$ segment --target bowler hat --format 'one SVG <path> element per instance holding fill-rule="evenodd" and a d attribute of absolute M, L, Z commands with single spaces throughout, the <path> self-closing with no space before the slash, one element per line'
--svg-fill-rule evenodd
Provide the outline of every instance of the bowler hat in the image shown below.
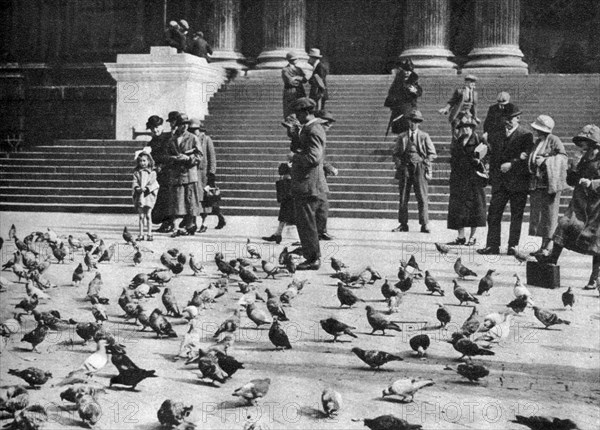
<path fill-rule="evenodd" d="M 192 118 L 189 120 L 189 124 L 188 129 L 198 129 L 202 131 L 205 130 L 205 127 L 203 123 L 200 119 L 196 118 Z"/>
<path fill-rule="evenodd" d="M 534 122 L 530 124 L 532 128 L 545 133 L 551 133 L 555 125 L 554 120 L 550 116 L 546 115 L 539 115 Z"/>
<path fill-rule="evenodd" d="M 185 124 L 189 124 L 190 122 L 188 115 L 184 113 L 180 113 L 176 121 L 176 124 L 177 126 Z"/>
<path fill-rule="evenodd" d="M 499 93 L 497 97 L 497 102 L 501 104 L 506 105 L 510 100 L 510 96 L 508 92 L 503 91 Z"/>
<path fill-rule="evenodd" d="M 293 103 L 292 108 L 297 111 L 303 110 L 312 111 L 316 107 L 316 103 L 311 99 L 307 97 L 303 97 L 298 99 Z"/>
<path fill-rule="evenodd" d="M 313 49 L 310 49 L 308 54 L 310 58 L 311 57 L 318 58 L 322 58 L 322 56 L 320 53 L 320 49 L 316 48 L 311 48 Z"/>
<path fill-rule="evenodd" d="M 172 111 L 168 113 L 168 116 L 167 121 L 170 122 L 177 121 L 178 118 L 180 114 L 178 111 Z"/>
<path fill-rule="evenodd" d="M 146 125 L 146 129 L 149 129 L 154 128 L 163 124 L 163 122 L 164 122 L 162 118 L 156 115 L 153 115 L 148 118 Z"/>
<path fill-rule="evenodd" d="M 518 116 L 522 114 L 522 111 L 515 105 L 511 103 L 507 103 L 502 113 L 503 117 L 510 119 L 511 118 Z"/>
<path fill-rule="evenodd" d="M 475 82 L 479 79 L 474 75 L 470 74 L 467 74 L 464 78 L 465 81 L 470 81 Z"/>
<path fill-rule="evenodd" d="M 421 112 L 418 110 L 413 110 L 407 115 L 407 119 L 410 120 L 417 122 L 421 122 L 425 120 L 424 119 Z"/>
<path fill-rule="evenodd" d="M 298 55 L 293 51 L 291 51 L 286 54 L 286 60 L 289 61 L 297 60 L 298 59 Z"/>
<path fill-rule="evenodd" d="M 330 112 L 326 110 L 321 110 L 315 113 L 316 118 L 317 117 L 327 121 L 328 122 L 334 122 L 336 121 Z"/>
<path fill-rule="evenodd" d="M 598 146 L 600 146 L 600 127 L 593 124 L 589 124 L 584 126 L 578 134 L 572 139 L 574 143 L 578 146 L 585 142 L 590 142 L 594 143 Z"/>
<path fill-rule="evenodd" d="M 188 22 L 184 19 L 182 19 L 179 21 L 179 25 L 184 28 L 184 29 L 189 30 L 189 26 Z"/>

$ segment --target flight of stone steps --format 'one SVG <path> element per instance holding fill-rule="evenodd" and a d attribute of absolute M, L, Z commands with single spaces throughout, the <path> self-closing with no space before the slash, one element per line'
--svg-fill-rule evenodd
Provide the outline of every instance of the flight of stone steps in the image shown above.
<path fill-rule="evenodd" d="M 0 159 L 0 210 L 64 211 L 120 213 L 132 211 L 130 185 L 134 151 L 144 145 L 138 141 L 91 140 L 58 140 L 38 145 Z M 277 167 L 286 158 L 289 142 L 282 126 L 282 102 L 280 78 L 276 72 L 240 78 L 223 87 L 211 100 L 206 125 L 215 142 L 218 162 L 217 181 L 223 192 L 223 209 L 230 215 L 276 215 L 275 182 L 278 178 Z M 328 133 L 327 159 L 339 169 L 339 175 L 329 179 L 331 216 L 377 218 L 396 218 L 398 205 L 398 191 L 391 159 L 393 136 L 384 137 L 390 112 L 382 104 L 393 77 L 378 75 L 331 75 L 328 80 L 331 98 L 326 106 L 338 120 Z M 510 91 L 513 101 L 524 111 L 523 122 L 528 124 L 540 113 L 550 114 L 557 123 L 555 132 L 566 144 L 570 153 L 577 152 L 570 139 L 583 124 L 600 121 L 600 75 L 532 75 L 513 77 L 482 77 L 478 83 L 480 102 L 479 116 L 482 120 L 500 90 Z M 430 214 L 433 219 L 445 219 L 447 214 L 449 163 L 449 126 L 445 117 L 437 113 L 463 79 L 459 77 L 422 77 L 421 82 L 425 92 L 419 104 L 425 118 L 422 128 L 431 135 L 438 153 L 430 188 Z M 416 219 L 416 202 L 411 197 L 410 212 Z M 569 190 L 562 199 L 563 210 L 571 195 Z"/>

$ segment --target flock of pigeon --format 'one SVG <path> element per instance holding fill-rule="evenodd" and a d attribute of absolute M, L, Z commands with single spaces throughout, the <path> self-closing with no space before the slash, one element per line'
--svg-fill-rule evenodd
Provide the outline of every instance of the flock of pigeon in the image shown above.
<path fill-rule="evenodd" d="M 65 239 L 49 228 L 44 232 L 33 232 L 20 240 L 14 224 L 7 235 L 17 249 L 1 270 L 14 273 L 14 281 L 7 274 L 0 277 L 0 291 L 22 289 L 22 299 L 14 304 L 14 315 L 0 322 L 0 346 L 4 354 L 16 340 L 32 345 L 30 350 L 37 353 L 50 331 L 59 331 L 71 326 L 83 344 L 93 341 L 97 349 L 77 367 L 60 377 L 37 367 L 10 368 L 7 373 L 23 380 L 28 386 L 13 385 L 0 394 L 0 418 L 12 429 L 39 430 L 48 419 L 48 413 L 41 404 L 30 404 L 28 390 L 39 388 L 50 381 L 61 400 L 72 403 L 83 424 L 94 427 L 103 414 L 98 399 L 108 389 L 120 386 L 134 390 L 148 378 L 160 378 L 160 371 L 140 368 L 130 357 L 131 352 L 110 330 L 116 306 L 123 312 L 122 321 L 142 326 L 140 332 L 150 329 L 160 338 L 181 338 L 180 345 L 172 360 L 184 359 L 186 365 L 197 366 L 199 379 L 215 387 L 222 387 L 232 379 L 239 381 L 232 393 L 244 405 L 255 405 L 268 394 L 272 379 L 268 377 L 243 381 L 244 364 L 235 358 L 235 343 L 244 315 L 258 328 L 268 327 L 268 338 L 276 350 L 286 351 L 295 348 L 285 328 L 290 307 L 310 282 L 296 276 L 295 269 L 302 250 L 285 248 L 274 262 L 262 259 L 259 248 L 248 239 L 245 248 L 246 256 L 227 261 L 222 253 L 215 253 L 213 266 L 174 248 L 163 252 L 159 259 L 161 267 L 149 273 L 137 273 L 117 297 L 106 297 L 99 262 L 112 262 L 117 244 L 108 245 L 96 234 L 87 232 L 88 240 L 80 240 L 70 235 Z M 453 306 L 472 305 L 472 313 L 447 340 L 449 351 L 455 350 L 457 360 L 464 359 L 453 371 L 475 384 L 489 375 L 488 364 L 472 358 L 496 355 L 493 348 L 508 338 L 513 316 L 531 312 L 544 327 L 571 323 L 548 309 L 535 301 L 532 294 L 515 273 L 514 296 L 504 311 L 479 316 L 477 305 L 494 291 L 494 270 L 490 269 L 479 281 L 477 291 L 470 291 L 463 280 L 479 276 L 464 265 L 459 256 L 454 264 Z M 356 271 L 349 268 L 339 259 L 331 258 L 332 278 L 337 279 L 338 306 L 352 308 L 347 315 L 361 314 L 372 330 L 370 336 L 406 330 L 394 317 L 409 291 L 422 282 L 429 294 L 445 298 L 446 304 L 439 303 L 436 315 L 440 325 L 433 329 L 445 328 L 454 318 L 448 307 L 450 296 L 429 270 L 423 271 L 414 256 L 399 263 L 397 283 L 385 278 L 372 266 Z M 61 290 L 46 277 L 55 259 L 57 263 L 73 264 L 72 284 L 79 287 L 93 273 L 85 295 L 90 312 L 87 320 L 77 321 L 64 315 L 68 310 L 51 308 L 52 297 Z M 193 429 L 195 425 L 189 419 L 194 405 L 166 398 L 156 413 L 158 421 L 167 428 Z M 412 402 L 417 391 L 436 384 L 433 379 L 403 377 L 382 390 L 382 397 L 393 396 L 403 402 Z M 194 276 L 206 277 L 208 285 L 195 291 L 185 306 L 179 304 L 170 282 L 189 267 Z M 397 353 L 354 346 L 350 350 L 364 365 L 376 370 L 389 363 L 406 359 Z M 235 310 L 221 320 L 210 341 L 202 336 L 204 310 L 229 300 L 236 300 Z M 569 419 L 517 415 L 514 421 L 534 429 L 554 430 L 579 428 Z M 422 424 L 412 424 L 393 414 L 359 420 L 372 430 L 421 429 Z M 333 338 L 325 340 L 335 342 L 343 336 L 360 345 L 356 328 L 332 317 L 319 320 L 321 328 Z M 325 417 L 336 417 L 343 408 L 343 395 L 334 386 L 324 389 L 320 399 Z M 408 342 L 416 358 L 425 359 L 432 340 L 427 333 L 415 333 Z M 387 304 L 387 309 L 377 309 L 360 296 L 365 288 L 381 280 L 381 297 Z M 132 249 L 134 266 L 140 264 L 150 250 L 140 245 L 124 227 L 122 238 Z M 117 371 L 105 385 L 94 376 L 111 363 Z M 575 297 L 570 287 L 562 296 L 563 305 L 573 308 Z M 247 422 L 245 430 L 268 428 L 268 423 Z M 33 318 L 37 326 L 23 335 L 24 320 Z M 185 332 L 176 330 L 172 321 L 186 321 Z M 77 250 L 84 256 L 82 262 L 71 260 Z M 439 253 L 448 254 L 448 247 L 436 243 Z M 281 283 L 288 284 L 284 290 L 276 292 Z M 162 306 L 156 304 L 155 295 L 160 295 Z M 52 256 L 41 251 L 48 246 Z"/>

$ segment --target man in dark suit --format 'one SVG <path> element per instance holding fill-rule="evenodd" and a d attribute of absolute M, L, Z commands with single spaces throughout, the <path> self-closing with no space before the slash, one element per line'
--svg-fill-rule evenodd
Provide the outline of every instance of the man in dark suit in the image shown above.
<path fill-rule="evenodd" d="M 329 70 L 322 60 L 322 56 L 319 49 L 314 48 L 309 50 L 309 58 L 308 62 L 313 68 L 313 72 L 311 77 L 308 81 L 310 87 L 309 98 L 313 100 L 316 104 L 316 109 L 317 111 L 325 109 L 325 103 L 328 99 L 328 94 L 326 78 Z"/>
<path fill-rule="evenodd" d="M 194 34 L 191 42 L 187 52 L 190 54 L 209 60 L 209 55 L 212 55 L 213 51 L 212 48 L 204 38 L 204 34 L 200 31 L 199 31 Z"/>
<path fill-rule="evenodd" d="M 497 97 L 497 103 L 490 106 L 483 124 L 483 131 L 488 134 L 488 143 L 491 139 L 494 140 L 503 139 L 505 135 L 505 111 L 513 108 L 510 106 L 510 96 L 508 92 L 500 92 Z"/>
<path fill-rule="evenodd" d="M 419 129 L 419 125 L 423 120 L 421 112 L 416 110 L 407 115 L 409 122 L 409 130 L 399 135 L 393 153 L 393 158 L 396 168 L 396 174 L 395 178 L 399 180 L 399 226 L 391 231 L 396 232 L 409 232 L 408 221 L 408 202 L 411 189 L 414 185 L 419 211 L 419 221 L 422 233 L 430 233 L 428 222 L 428 182 L 431 178 L 431 164 L 437 155 L 429 134 Z"/>
<path fill-rule="evenodd" d="M 527 158 L 533 147 L 533 135 L 519 124 L 522 112 L 511 103 L 505 111 L 505 134 L 503 139 L 494 145 L 490 143 L 490 181 L 492 188 L 492 195 L 488 211 L 488 229 L 486 247 L 478 250 L 478 254 L 489 255 L 499 254 L 502 216 L 507 203 L 510 203 L 511 214 L 510 229 L 507 255 L 514 255 L 519 242 L 524 211 L 527 199 L 530 175 L 527 164 Z"/>
<path fill-rule="evenodd" d="M 412 111 L 417 109 L 417 99 L 422 96 L 422 89 L 418 82 L 418 76 L 414 71 L 414 66 L 411 60 L 407 59 L 400 63 L 400 67 L 396 70 L 396 74 L 393 82 L 388 91 L 384 106 L 390 108 L 391 114 L 389 122 L 388 131 L 391 128 L 392 133 L 399 134 L 409 129 L 409 122 L 407 117 Z"/>
<path fill-rule="evenodd" d="M 282 79 L 284 83 L 283 96 L 283 115 L 284 119 L 295 112 L 292 107 L 299 98 L 307 97 L 303 84 L 307 82 L 304 72 L 297 64 L 298 56 L 295 52 L 291 51 L 286 54 L 286 58 L 289 64 L 282 68 Z"/>
<path fill-rule="evenodd" d="M 292 158 L 291 179 L 291 191 L 294 201 L 297 231 L 299 236 L 305 261 L 297 266 L 297 270 L 318 270 L 321 264 L 320 257 L 319 237 L 316 216 L 322 206 L 327 204 L 327 195 L 329 191 L 325 177 L 323 163 L 325 158 L 326 134 L 320 120 L 313 115 L 315 104 L 311 99 L 304 97 L 297 100 L 293 106 L 297 117 L 302 126 L 298 139 L 295 153 Z"/>
<path fill-rule="evenodd" d="M 452 96 L 445 107 L 438 111 L 444 115 L 448 115 L 448 121 L 450 122 L 453 136 L 458 137 L 458 131 L 457 126 L 464 117 L 471 119 L 477 123 L 481 122 L 477 115 L 477 111 L 478 95 L 475 89 L 477 78 L 473 75 L 469 74 L 464 77 L 464 86 L 455 90 Z"/>

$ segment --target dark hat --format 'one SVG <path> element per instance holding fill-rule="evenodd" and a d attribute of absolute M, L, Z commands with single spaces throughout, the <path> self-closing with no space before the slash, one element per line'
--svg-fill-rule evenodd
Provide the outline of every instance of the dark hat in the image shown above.
<path fill-rule="evenodd" d="M 522 114 L 522 111 L 515 105 L 509 102 L 505 106 L 502 114 L 504 118 L 510 119 L 511 118 L 518 116 Z"/>
<path fill-rule="evenodd" d="M 475 121 L 470 118 L 464 117 L 460 120 L 456 127 L 458 129 L 466 127 L 476 128 L 477 125 Z"/>
<path fill-rule="evenodd" d="M 400 68 L 404 69 L 403 70 L 411 72 L 414 71 L 414 65 L 411 59 L 409 58 L 402 61 L 400 63 Z"/>
<path fill-rule="evenodd" d="M 421 122 L 425 120 L 424 119 L 421 112 L 418 110 L 413 110 L 407 115 L 407 119 L 413 121 L 417 122 Z"/>
<path fill-rule="evenodd" d="M 204 33 L 201 31 L 196 31 L 194 35 L 199 37 L 204 38 Z"/>
<path fill-rule="evenodd" d="M 162 125 L 164 121 L 163 120 L 162 118 L 156 115 L 153 115 L 148 118 L 146 125 L 146 129 L 149 129 Z"/>
<path fill-rule="evenodd" d="M 168 116 L 167 121 L 170 122 L 177 121 L 178 118 L 180 114 L 178 111 L 172 111 L 168 113 Z"/>
<path fill-rule="evenodd" d="M 335 120 L 330 112 L 326 110 L 321 110 L 315 113 L 316 118 L 317 117 L 327 121 L 328 122 L 333 122 L 337 121 Z"/>
<path fill-rule="evenodd" d="M 286 60 L 289 61 L 297 60 L 299 58 L 296 52 L 292 51 L 291 51 L 286 54 Z"/>
<path fill-rule="evenodd" d="M 316 103 L 311 99 L 307 97 L 303 97 L 298 99 L 293 103 L 292 108 L 296 111 L 304 110 L 309 111 L 313 111 L 316 106 Z"/>
<path fill-rule="evenodd" d="M 594 143 L 598 146 L 600 146 L 600 127 L 593 124 L 588 124 L 582 128 L 580 132 L 572 139 L 575 144 L 579 146 L 582 143 L 586 142 L 590 142 Z"/>
<path fill-rule="evenodd" d="M 189 120 L 189 124 L 188 129 L 197 129 L 201 131 L 206 131 L 206 129 L 204 123 L 200 119 L 196 118 L 192 118 Z"/>
<path fill-rule="evenodd" d="M 475 82 L 479 79 L 474 75 L 470 74 L 467 74 L 464 78 L 465 81 L 470 81 Z"/>
<path fill-rule="evenodd" d="M 189 124 L 190 122 L 189 118 L 188 118 L 187 114 L 183 113 L 180 113 L 176 121 L 176 125 L 178 126 L 184 124 Z"/>

